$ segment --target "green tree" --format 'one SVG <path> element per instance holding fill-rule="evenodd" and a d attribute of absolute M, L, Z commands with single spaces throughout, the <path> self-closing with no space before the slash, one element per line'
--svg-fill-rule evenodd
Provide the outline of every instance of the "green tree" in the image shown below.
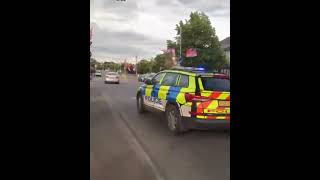
<path fill-rule="evenodd" d="M 115 71 L 120 70 L 120 64 L 119 63 L 111 62 L 104 62 L 103 64 L 103 68 L 107 70 Z"/>
<path fill-rule="evenodd" d="M 190 20 L 185 20 L 184 24 L 181 20 L 176 26 L 177 35 L 175 38 L 176 42 L 167 39 L 167 48 L 176 48 L 177 55 L 179 58 L 180 50 L 180 26 L 182 31 L 182 51 L 181 55 L 184 60 L 182 66 L 191 66 L 196 67 L 201 65 L 209 69 L 218 69 L 224 66 L 227 62 L 226 57 L 222 49 L 218 38 L 216 35 L 215 30 L 212 26 L 210 21 L 207 15 L 202 12 L 192 12 L 190 15 Z M 195 48 L 199 56 L 190 58 L 185 57 L 185 53 L 188 48 Z"/>
<path fill-rule="evenodd" d="M 159 72 L 160 70 L 169 69 L 173 66 L 172 58 L 170 54 L 159 54 L 154 58 L 155 59 L 151 61 L 152 67 L 152 72 Z"/>
<path fill-rule="evenodd" d="M 97 64 L 96 69 L 99 70 L 103 70 L 104 68 L 104 67 L 103 63 L 97 62 Z"/>
<path fill-rule="evenodd" d="M 171 40 L 167 40 L 167 48 L 173 48 L 177 49 L 178 48 L 178 44 L 175 42 Z"/>
<path fill-rule="evenodd" d="M 141 60 L 137 65 L 137 69 L 139 74 L 144 74 L 152 71 L 151 66 L 152 66 L 152 62 L 145 60 Z"/>

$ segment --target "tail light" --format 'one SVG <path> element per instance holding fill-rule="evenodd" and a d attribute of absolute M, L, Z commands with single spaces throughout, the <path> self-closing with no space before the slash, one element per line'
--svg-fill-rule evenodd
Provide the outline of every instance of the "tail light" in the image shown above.
<path fill-rule="evenodd" d="M 195 95 L 193 94 L 185 93 L 185 100 L 188 102 L 196 101 L 201 102 L 209 101 L 211 99 L 208 97 Z"/>

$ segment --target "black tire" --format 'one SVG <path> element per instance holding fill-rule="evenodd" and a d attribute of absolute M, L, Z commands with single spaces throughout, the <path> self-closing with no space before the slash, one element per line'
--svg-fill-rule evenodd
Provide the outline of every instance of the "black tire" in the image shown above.
<path fill-rule="evenodd" d="M 173 135 L 179 135 L 188 130 L 185 126 L 182 121 L 182 118 L 179 111 L 177 107 L 173 105 L 168 105 L 166 108 L 165 114 L 167 121 L 169 130 L 175 134 Z"/>
<path fill-rule="evenodd" d="M 104 83 L 107 84 L 109 83 L 105 81 Z"/>
<path fill-rule="evenodd" d="M 137 109 L 138 113 L 142 114 L 142 113 L 146 112 L 144 105 L 144 101 L 142 96 L 140 95 L 138 95 L 137 100 Z"/>

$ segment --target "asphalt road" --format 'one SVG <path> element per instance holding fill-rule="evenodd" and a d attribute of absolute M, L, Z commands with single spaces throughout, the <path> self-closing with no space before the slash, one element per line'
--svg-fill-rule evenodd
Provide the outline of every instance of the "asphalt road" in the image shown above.
<path fill-rule="evenodd" d="M 181 136 L 175 136 L 168 130 L 166 122 L 163 115 L 152 113 L 138 114 L 136 110 L 136 104 L 135 95 L 140 83 L 133 76 L 121 77 L 121 84 L 104 84 L 103 78 L 96 78 L 91 81 L 90 86 L 90 141 L 91 139 L 90 152 L 91 180 L 114 179 L 128 179 L 135 180 L 154 179 L 158 180 L 162 179 L 169 180 L 226 180 L 230 179 L 230 145 L 229 130 L 219 129 L 208 131 L 203 131 L 193 130 Z"/>

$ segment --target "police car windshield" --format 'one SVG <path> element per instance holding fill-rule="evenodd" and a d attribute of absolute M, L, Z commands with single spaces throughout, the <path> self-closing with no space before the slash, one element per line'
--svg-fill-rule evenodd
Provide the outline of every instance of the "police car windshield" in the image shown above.
<path fill-rule="evenodd" d="M 207 77 L 201 77 L 201 79 L 203 86 L 204 90 L 215 91 L 225 91 L 229 92 L 230 90 L 230 80 L 228 79 L 219 78 Z"/>

